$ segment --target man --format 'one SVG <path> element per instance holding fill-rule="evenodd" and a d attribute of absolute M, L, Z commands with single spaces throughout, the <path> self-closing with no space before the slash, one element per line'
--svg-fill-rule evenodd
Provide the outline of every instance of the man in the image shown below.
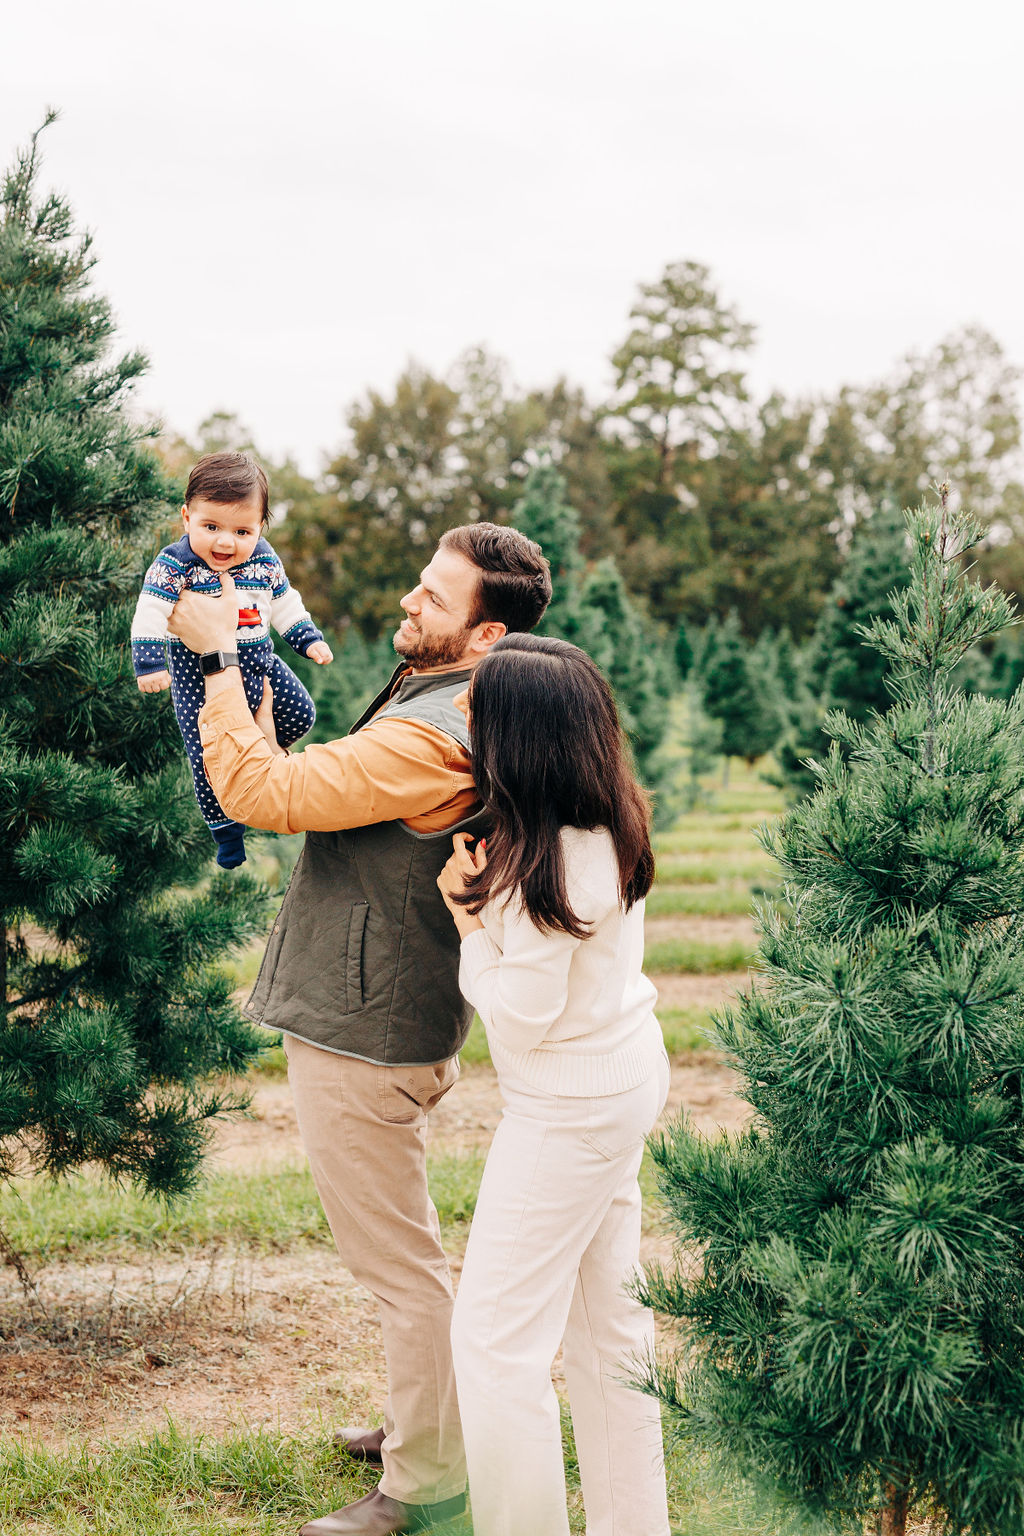
<path fill-rule="evenodd" d="M 533 629 L 551 598 L 550 574 L 539 546 L 509 528 L 479 524 L 448 530 L 415 588 L 400 601 L 406 615 L 393 641 L 404 663 L 346 738 L 290 755 L 275 751 L 248 710 L 234 656 L 237 604 L 231 577 L 223 573 L 220 599 L 185 592 L 173 611 L 169 630 L 200 655 L 207 699 L 199 718 L 206 773 L 226 814 L 247 826 L 309 834 L 274 928 L 247 1012 L 283 1033 L 299 1127 L 320 1197 L 343 1262 L 379 1301 L 390 1391 L 381 1432 L 342 1431 L 337 1439 L 351 1453 L 384 1466 L 379 1487 L 366 1498 L 305 1525 L 299 1536 L 390 1536 L 450 1519 L 464 1508 L 465 1469 L 449 1346 L 452 1289 L 425 1169 L 426 1115 L 452 1085 L 471 1013 L 458 990 L 458 938 L 434 882 L 450 852 L 453 829 L 478 835 L 484 824 L 472 778 L 465 718 L 451 701 L 465 688 L 475 665 L 504 633 Z"/>

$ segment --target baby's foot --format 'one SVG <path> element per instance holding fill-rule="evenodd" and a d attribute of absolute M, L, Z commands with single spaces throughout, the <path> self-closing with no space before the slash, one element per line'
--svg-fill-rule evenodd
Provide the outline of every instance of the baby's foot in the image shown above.
<path fill-rule="evenodd" d="M 225 826 L 211 829 L 212 835 L 217 845 L 216 863 L 223 868 L 237 867 L 246 861 L 244 837 L 245 827 L 239 823 L 231 823 Z"/>

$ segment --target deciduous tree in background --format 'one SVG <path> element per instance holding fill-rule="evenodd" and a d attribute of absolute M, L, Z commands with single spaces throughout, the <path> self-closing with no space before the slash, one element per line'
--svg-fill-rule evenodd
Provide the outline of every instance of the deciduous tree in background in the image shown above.
<path fill-rule="evenodd" d="M 138 355 L 110 356 L 114 327 L 108 303 L 91 290 L 90 240 L 75 236 L 71 211 L 62 197 L 38 194 L 38 134 L 6 175 L 0 195 L 0 945 L 0 1178 L 9 1175 L 15 1158 L 57 1175 L 90 1161 L 162 1194 L 183 1191 L 194 1180 L 211 1120 L 241 1101 L 209 1083 L 210 1074 L 242 1071 L 258 1052 L 258 1034 L 242 1021 L 217 958 L 263 926 L 263 896 L 253 881 L 233 875 L 194 885 L 209 869 L 209 838 L 195 808 L 180 739 L 166 696 L 141 696 L 133 678 L 128 640 L 131 613 L 155 526 L 172 513 L 174 490 L 125 406 L 145 361 Z"/>
<path fill-rule="evenodd" d="M 975 585 L 962 571 L 961 552 L 980 536 L 973 519 L 942 504 L 910 517 L 913 579 L 895 599 L 895 620 L 875 620 L 871 634 L 896 674 L 895 702 L 887 715 L 862 724 L 838 713 L 827 724 L 838 744 L 819 770 L 819 791 L 789 813 L 767 840 L 785 876 L 785 905 L 763 909 L 757 983 L 718 1023 L 719 1041 L 734 1058 L 756 1120 L 739 1137 L 709 1142 L 681 1123 L 654 1151 L 679 1238 L 694 1247 L 692 1260 L 676 1275 L 650 1270 L 647 1299 L 684 1329 L 686 1359 L 665 1363 L 653 1382 L 680 1433 L 773 1492 L 797 1514 L 855 1534 L 877 1515 L 885 1536 L 904 1536 L 909 1515 L 932 1516 L 943 1531 L 1018 1536 L 1024 1522 L 1024 1245 L 1024 1109 L 1021 1066 L 1024 1049 L 1024 697 L 1003 701 L 963 695 L 948 679 L 965 652 L 1006 625 L 1012 612 L 1002 593 Z"/>

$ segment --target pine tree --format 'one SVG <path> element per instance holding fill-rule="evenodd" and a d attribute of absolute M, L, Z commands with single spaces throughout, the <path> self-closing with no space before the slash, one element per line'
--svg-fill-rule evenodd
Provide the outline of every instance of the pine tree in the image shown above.
<path fill-rule="evenodd" d="M 690 627 L 685 621 L 681 621 L 677 628 L 673 651 L 673 656 L 677 672 L 680 680 L 685 683 L 694 669 L 695 663 L 695 652 L 693 635 Z"/>
<path fill-rule="evenodd" d="M 579 590 L 584 564 L 580 549 L 581 521 L 575 509 L 566 502 L 566 480 L 549 460 L 533 468 L 527 479 L 522 496 L 513 509 L 512 518 L 515 527 L 527 537 L 539 543 L 549 563 L 552 583 L 552 599 L 536 632 L 571 639 L 575 644 L 579 621 Z"/>
<path fill-rule="evenodd" d="M 586 575 L 579 547 L 581 520 L 567 502 L 565 480 L 554 466 L 545 462 L 532 471 L 511 517 L 516 528 L 540 544 L 552 567 L 552 600 L 537 633 L 560 636 L 587 651 L 607 676 L 615 694 L 623 725 L 633 748 L 639 773 L 649 781 L 657 775 L 654 757 L 667 728 L 666 700 L 671 688 L 669 659 L 661 656 L 628 593 L 614 558 L 604 557 Z"/>
<path fill-rule="evenodd" d="M 783 782 L 792 793 L 805 794 L 813 788 L 814 779 L 806 761 L 829 750 L 823 720 L 830 709 L 841 709 L 858 721 L 866 721 L 873 711 L 885 712 L 892 702 L 886 684 L 888 659 L 864 642 L 862 627 L 877 619 L 892 620 L 896 595 L 907 583 L 905 522 L 892 501 L 883 501 L 875 514 L 860 525 L 854 535 L 844 568 L 829 592 L 805 655 L 805 687 L 796 699 L 791 726 L 776 751 Z"/>
<path fill-rule="evenodd" d="M 666 1401 L 679 1432 L 773 1491 L 795 1513 L 853 1533 L 875 1515 L 885 1536 L 902 1536 L 909 1516 L 930 1516 L 939 1532 L 1018 1536 L 1024 1525 L 1024 816 L 1024 696 L 1004 701 L 962 694 L 949 674 L 971 647 L 1003 629 L 1013 613 L 1004 595 L 970 581 L 960 557 L 981 535 L 969 514 L 950 512 L 945 486 L 941 504 L 908 515 L 913 572 L 890 621 L 876 620 L 866 633 L 893 668 L 894 705 L 863 724 L 837 712 L 826 723 L 835 745 L 817 771 L 819 788 L 764 836 L 785 874 L 784 905 L 760 909 L 759 980 L 717 1023 L 720 1042 L 736 1061 L 755 1121 L 735 1140 L 703 1141 L 684 1122 L 654 1146 L 660 1181 L 693 1262 L 674 1276 L 650 1269 L 647 1299 L 683 1325 L 687 1361 L 665 1363 L 648 1384 Z"/>
<path fill-rule="evenodd" d="M 168 697 L 139 695 L 132 673 L 128 637 L 134 597 L 174 489 L 124 407 L 145 364 L 141 355 L 109 356 L 114 327 L 109 304 L 90 290 L 90 240 L 76 235 L 66 200 L 37 193 L 38 133 L 3 179 L 0 204 L 0 966 L 5 1007 L 0 1033 L 0 1177 L 10 1176 L 15 1156 L 56 1176 L 91 1161 L 154 1192 L 179 1193 L 193 1182 L 210 1120 L 243 1100 L 208 1083 L 211 1073 L 238 1073 L 257 1054 L 259 1033 L 243 1023 L 231 998 L 231 981 L 212 961 L 262 926 L 264 906 L 259 888 L 247 878 L 221 877 L 189 890 L 209 869 L 210 840 L 195 806 Z"/>
<path fill-rule="evenodd" d="M 723 724 L 721 751 L 727 758 L 737 756 L 751 762 L 771 748 L 777 736 L 778 720 L 774 699 L 766 695 L 764 679 L 758 676 L 750 650 L 741 632 L 738 617 L 734 610 L 714 632 L 714 644 L 702 662 L 701 671 L 705 711 Z"/>
<path fill-rule="evenodd" d="M 686 721 L 683 738 L 686 755 L 686 778 L 682 788 L 680 812 L 691 812 L 702 804 L 709 809 L 713 800 L 701 784 L 701 779 L 714 771 L 720 758 L 723 732 L 722 722 L 709 715 L 703 707 L 700 690 L 691 685 L 685 691 Z"/>

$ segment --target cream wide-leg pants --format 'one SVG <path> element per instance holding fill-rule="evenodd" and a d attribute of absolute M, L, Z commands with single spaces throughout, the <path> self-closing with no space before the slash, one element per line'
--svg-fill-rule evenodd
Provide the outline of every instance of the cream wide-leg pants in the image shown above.
<path fill-rule="evenodd" d="M 660 1416 L 657 1403 L 626 1383 L 631 1372 L 653 1346 L 653 1319 L 623 1289 L 639 1265 L 641 1199 L 637 1179 L 645 1138 L 665 1103 L 670 1073 L 664 1056 L 648 1081 L 629 1092 L 589 1099 L 553 1096 L 502 1074 L 503 1115 L 487 1159 L 451 1324 L 456 1380 L 467 1458 L 475 1536 L 569 1536 L 558 1405 L 551 1378 L 553 1358 L 562 1342 L 589 1536 L 669 1536 Z"/>

